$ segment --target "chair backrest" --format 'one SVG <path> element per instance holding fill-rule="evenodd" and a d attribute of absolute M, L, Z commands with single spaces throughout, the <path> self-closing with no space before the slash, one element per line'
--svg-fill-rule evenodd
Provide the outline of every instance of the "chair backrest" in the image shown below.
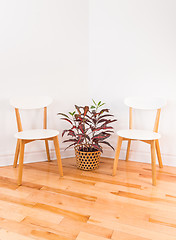
<path fill-rule="evenodd" d="M 47 106 L 51 104 L 52 102 L 52 98 L 45 96 L 38 96 L 34 97 L 15 97 L 10 99 L 10 103 L 15 109 L 17 124 L 19 133 L 21 131 L 23 131 L 22 126 L 19 110 L 20 109 L 30 110 L 33 109 L 39 109 L 44 108 L 44 113 L 43 128 L 46 129 L 47 127 Z"/>
<path fill-rule="evenodd" d="M 149 110 L 157 110 L 157 111 L 154 128 L 153 130 L 154 132 L 158 132 L 159 121 L 160 117 L 161 108 L 166 105 L 166 100 L 161 98 L 150 98 L 138 97 L 135 97 L 131 98 L 126 98 L 124 102 L 129 108 L 129 128 L 132 129 L 132 109 Z"/>
<path fill-rule="evenodd" d="M 38 109 L 46 107 L 52 103 L 52 98 L 45 96 L 37 96 L 35 97 L 15 97 L 10 99 L 10 104 L 14 107 L 18 109 Z"/>

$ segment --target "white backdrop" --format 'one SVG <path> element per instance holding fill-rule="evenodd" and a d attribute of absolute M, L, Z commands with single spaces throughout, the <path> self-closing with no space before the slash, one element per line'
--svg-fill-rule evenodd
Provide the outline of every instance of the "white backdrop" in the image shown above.
<path fill-rule="evenodd" d="M 74 104 L 83 104 L 87 102 L 87 95 L 82 90 L 83 84 L 88 81 L 88 32 L 89 18 L 88 20 L 89 6 L 88 1 L 76 0 L 51 0 L 18 0 L 16 1 L 10 0 L 0 1 L 0 87 L 0 165 L 12 164 L 16 141 L 13 136 L 17 129 L 15 119 L 15 115 L 13 110 L 9 105 L 8 101 L 9 97 L 17 95 L 48 95 L 54 98 L 54 102 L 49 108 L 49 119 L 48 126 L 61 131 L 64 125 L 56 114 L 60 111 L 69 111 L 73 109 Z M 43 142 L 28 144 L 26 147 L 25 162 L 46 159 L 44 144 Z M 36 111 L 29 114 L 25 111 L 22 115 L 25 124 L 24 129 L 31 126 L 38 127 L 42 119 L 41 112 Z M 71 153 L 62 151 L 62 157 Z M 61 150 L 65 147 L 61 143 Z M 30 125 L 28 120 L 33 120 Z M 60 143 L 63 141 L 60 136 Z"/>
<path fill-rule="evenodd" d="M 175 15 L 176 1 L 172 0 L 122 0 L 90 0 L 90 7 L 90 70 L 89 77 L 92 87 L 92 97 L 96 96 L 98 99 L 102 99 L 106 102 L 118 119 L 118 123 L 115 125 L 116 130 L 128 127 L 128 109 L 123 103 L 124 98 L 128 96 L 158 96 L 165 97 L 168 102 L 167 106 L 162 112 L 159 130 L 162 135 L 161 144 L 161 148 L 164 164 L 176 166 L 176 150 L 175 146 L 176 142 L 176 19 Z M 150 162 L 150 157 L 149 146 L 142 143 L 132 143 L 132 152 L 129 159 L 140 161 Z M 135 111 L 135 115 L 137 122 L 136 127 L 153 127 L 153 114 L 149 112 L 149 118 L 142 113 L 138 119 Z M 124 143 L 120 157 L 124 159 L 125 155 L 126 145 Z M 114 153 L 108 149 L 104 155 L 114 157 Z M 114 135 L 111 139 L 113 145 L 116 146 L 117 135 Z"/>

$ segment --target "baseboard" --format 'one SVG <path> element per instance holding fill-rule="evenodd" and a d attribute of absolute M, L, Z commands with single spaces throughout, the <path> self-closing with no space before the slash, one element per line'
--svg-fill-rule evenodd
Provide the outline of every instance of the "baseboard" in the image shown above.
<path fill-rule="evenodd" d="M 46 153 L 43 149 L 43 151 L 37 151 L 29 152 L 25 152 L 24 159 L 24 163 L 28 163 L 37 162 L 47 161 L 47 158 Z M 14 157 L 14 153 L 12 154 L 1 154 L 0 157 L 0 167 L 4 166 L 13 165 Z M 61 158 L 66 158 L 73 157 L 74 155 L 74 150 L 70 149 L 69 149 L 65 151 L 64 149 L 60 149 L 61 154 Z M 51 159 L 56 159 L 56 157 L 54 149 L 50 149 L 50 155 Z"/>
<path fill-rule="evenodd" d="M 150 152 L 146 152 L 138 151 L 131 150 L 129 156 L 129 160 L 138 162 L 151 163 L 151 154 Z M 162 159 L 163 165 L 176 167 L 176 156 L 174 155 L 164 154 L 160 154 L 162 155 Z M 102 155 L 104 157 L 114 158 L 115 156 L 115 152 L 110 149 L 106 148 L 104 148 L 104 151 Z M 121 149 L 119 159 L 124 160 L 125 160 L 126 156 L 126 149 Z"/>
<path fill-rule="evenodd" d="M 37 151 L 33 152 L 25 152 L 24 163 L 40 162 L 48 160 L 47 159 L 46 152 L 44 151 Z M 150 163 L 151 161 L 151 156 L 150 152 L 143 152 L 131 150 L 129 156 L 129 160 L 139 162 Z M 0 157 L 0 166 L 4 166 L 13 165 L 14 153 L 12 154 L 1 154 Z M 172 166 L 176 167 L 176 155 L 162 154 L 162 160 L 164 165 Z M 60 150 L 61 152 L 61 156 L 64 160 L 64 158 L 74 157 L 75 155 L 74 150 L 72 149 L 65 150 L 61 148 Z M 104 153 L 103 151 L 102 157 L 114 158 L 115 154 L 115 152 L 110 149 L 106 148 L 104 148 Z M 121 149 L 119 159 L 123 160 L 126 156 L 126 149 Z M 56 159 L 55 153 L 54 149 L 51 149 L 50 152 L 51 159 Z"/>

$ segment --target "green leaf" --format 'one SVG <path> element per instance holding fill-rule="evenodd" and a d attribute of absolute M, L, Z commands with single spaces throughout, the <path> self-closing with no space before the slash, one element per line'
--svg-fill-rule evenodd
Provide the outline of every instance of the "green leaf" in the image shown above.
<path fill-rule="evenodd" d="M 92 100 L 95 106 L 97 105 L 93 99 Z"/>
<path fill-rule="evenodd" d="M 106 104 L 104 103 L 102 103 L 99 107 L 103 106 L 104 105 Z"/>
<path fill-rule="evenodd" d="M 98 106 L 100 106 L 101 102 L 100 100 L 98 103 Z"/>
<path fill-rule="evenodd" d="M 92 105 L 91 108 L 92 109 L 94 109 L 96 107 Z"/>
<path fill-rule="evenodd" d="M 68 113 L 72 116 L 74 116 L 75 112 L 75 111 L 73 113 L 71 112 Z"/>

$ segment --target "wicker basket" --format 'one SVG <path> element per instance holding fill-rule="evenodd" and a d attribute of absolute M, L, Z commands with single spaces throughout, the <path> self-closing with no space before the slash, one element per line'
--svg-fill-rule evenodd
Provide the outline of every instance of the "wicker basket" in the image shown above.
<path fill-rule="evenodd" d="M 79 151 L 78 148 L 79 150 L 80 145 L 77 145 L 75 148 L 76 162 L 78 170 L 79 169 L 87 171 L 93 170 L 98 168 L 99 166 L 99 162 L 101 153 L 100 151 L 90 152 Z"/>

